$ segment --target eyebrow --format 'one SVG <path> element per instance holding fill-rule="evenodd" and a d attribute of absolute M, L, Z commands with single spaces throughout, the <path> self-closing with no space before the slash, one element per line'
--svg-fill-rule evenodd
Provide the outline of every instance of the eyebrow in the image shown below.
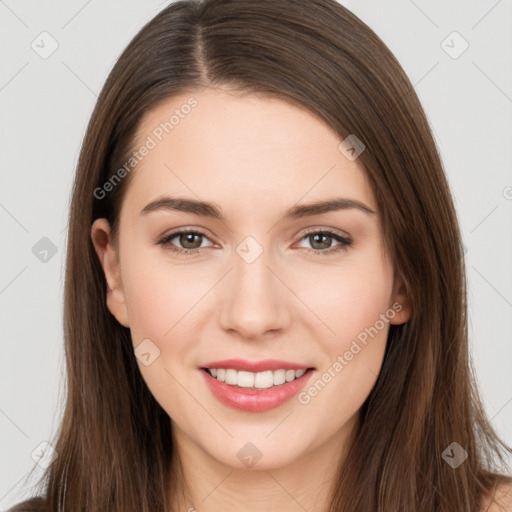
<path fill-rule="evenodd" d="M 184 212 L 215 219 L 225 222 L 225 220 L 220 207 L 214 203 L 185 198 L 179 198 L 164 196 L 153 201 L 148 204 L 141 210 L 140 214 L 145 215 L 158 210 L 167 210 Z M 292 220 L 321 214 L 329 212 L 351 209 L 356 209 L 370 215 L 378 213 L 359 200 L 344 198 L 333 199 L 306 204 L 293 206 L 282 214 L 282 220 Z"/>

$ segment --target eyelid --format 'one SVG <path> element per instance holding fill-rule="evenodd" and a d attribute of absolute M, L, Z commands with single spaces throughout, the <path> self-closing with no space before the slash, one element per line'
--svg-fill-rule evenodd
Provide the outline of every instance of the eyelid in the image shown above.
<path fill-rule="evenodd" d="M 304 231 L 300 231 L 296 234 L 294 238 L 299 236 L 301 239 L 305 236 L 312 233 L 323 232 L 329 232 L 337 235 L 343 238 L 350 239 L 352 240 L 352 236 L 347 232 L 339 230 L 335 228 L 324 226 L 318 225 L 320 226 L 314 226 L 306 228 Z"/>
<path fill-rule="evenodd" d="M 179 234 L 184 233 L 190 232 L 200 234 L 205 236 L 211 238 L 210 234 L 205 230 L 203 228 L 187 225 L 188 226 L 174 228 L 169 232 L 162 235 L 158 238 L 160 239 Z"/>
<path fill-rule="evenodd" d="M 214 246 L 215 244 L 211 239 L 212 237 L 205 231 L 201 228 L 197 228 L 190 226 L 185 227 L 177 228 L 168 233 L 161 236 L 157 239 L 156 243 L 159 244 L 165 245 L 164 242 L 168 241 L 183 233 L 191 233 L 201 235 L 209 240 Z M 176 248 L 180 250 L 186 251 L 187 249 Z M 199 249 L 193 249 L 192 251 L 196 251 Z"/>

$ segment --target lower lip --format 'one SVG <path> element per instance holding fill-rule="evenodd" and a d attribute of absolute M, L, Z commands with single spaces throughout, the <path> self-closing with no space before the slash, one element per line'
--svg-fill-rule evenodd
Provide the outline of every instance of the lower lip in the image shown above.
<path fill-rule="evenodd" d="M 264 412 L 276 408 L 292 398 L 300 392 L 304 387 L 315 370 L 311 369 L 305 372 L 301 377 L 286 383 L 262 390 L 237 387 L 222 382 L 211 376 L 207 370 L 200 369 L 211 391 L 218 400 L 226 405 L 239 410 L 250 412 Z"/>

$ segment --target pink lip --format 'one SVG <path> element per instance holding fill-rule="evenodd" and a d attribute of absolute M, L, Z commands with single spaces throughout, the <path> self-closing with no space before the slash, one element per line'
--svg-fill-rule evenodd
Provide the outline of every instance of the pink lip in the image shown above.
<path fill-rule="evenodd" d="M 260 390 L 233 386 L 220 381 L 213 377 L 205 369 L 200 369 L 210 390 L 220 402 L 230 407 L 247 412 L 264 412 L 275 408 L 281 405 L 299 393 L 305 386 L 310 379 L 315 370 L 306 371 L 302 377 L 289 382 L 269 388 Z M 221 368 L 226 368 L 226 366 L 218 366 Z M 285 369 L 282 365 L 278 368 Z M 301 369 L 295 366 L 294 368 Z"/>
<path fill-rule="evenodd" d="M 300 370 L 301 369 L 308 369 L 309 367 L 302 364 L 292 362 L 269 359 L 254 362 L 240 359 L 231 359 L 227 360 L 217 361 L 208 363 L 202 366 L 202 368 L 210 368 L 233 369 L 240 371 L 247 371 L 255 373 L 269 370 L 273 371 L 281 369 L 287 370 L 292 369 Z"/>

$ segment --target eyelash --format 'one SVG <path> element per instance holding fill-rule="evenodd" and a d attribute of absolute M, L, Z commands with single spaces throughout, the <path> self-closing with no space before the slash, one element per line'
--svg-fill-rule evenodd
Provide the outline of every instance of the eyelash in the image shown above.
<path fill-rule="evenodd" d="M 331 255 L 343 251 L 347 251 L 353 244 L 352 238 L 348 237 L 344 237 L 334 232 L 327 230 L 312 230 L 305 233 L 300 240 L 302 240 L 310 235 L 319 234 L 327 235 L 340 243 L 338 246 L 324 250 L 318 250 L 307 248 L 305 248 L 307 252 L 316 256 L 320 256 Z M 196 234 L 208 238 L 206 234 L 200 231 L 192 229 L 184 229 L 165 236 L 156 243 L 163 246 L 168 250 L 185 256 L 197 254 L 200 248 L 192 249 L 184 249 L 173 246 L 169 241 L 180 235 L 188 233 Z"/>

